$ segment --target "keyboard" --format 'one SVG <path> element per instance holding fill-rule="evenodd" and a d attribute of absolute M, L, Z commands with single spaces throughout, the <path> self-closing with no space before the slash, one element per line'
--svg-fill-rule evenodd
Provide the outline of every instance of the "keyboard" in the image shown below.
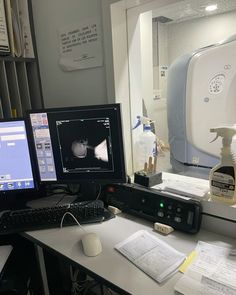
<path fill-rule="evenodd" d="M 99 222 L 103 221 L 105 216 L 104 205 L 101 200 L 96 200 L 94 201 L 86 201 L 74 203 L 67 205 L 51 207 L 42 208 L 26 209 L 3 211 L 0 215 L 0 234 L 5 234 L 16 233 L 26 231 L 36 230 L 50 228 L 60 227 L 61 221 L 63 216 L 66 212 L 70 212 L 77 219 L 80 224 Z M 63 226 L 73 225 L 77 224 L 73 217 L 68 214 L 64 217 Z"/>

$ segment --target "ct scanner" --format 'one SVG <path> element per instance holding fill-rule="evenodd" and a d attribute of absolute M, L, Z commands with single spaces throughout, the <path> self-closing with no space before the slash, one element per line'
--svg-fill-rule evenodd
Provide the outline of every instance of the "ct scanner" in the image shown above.
<path fill-rule="evenodd" d="M 223 124 L 236 124 L 236 35 L 216 44 L 196 50 L 196 51 L 177 58 L 170 67 L 168 72 L 167 89 L 167 113 L 169 134 L 170 156 L 171 165 L 173 169 L 179 172 L 184 171 L 197 171 L 208 174 L 210 168 L 216 165 L 219 161 L 221 143 L 220 139 L 210 144 L 215 135 L 209 132 L 210 128 L 219 126 Z M 233 147 L 236 151 L 236 142 L 234 139 Z"/>

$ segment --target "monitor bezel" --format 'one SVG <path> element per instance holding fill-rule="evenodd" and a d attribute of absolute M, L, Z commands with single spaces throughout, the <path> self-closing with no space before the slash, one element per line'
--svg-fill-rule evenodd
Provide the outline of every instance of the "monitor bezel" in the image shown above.
<path fill-rule="evenodd" d="M 86 183 L 97 184 L 123 183 L 127 181 L 126 176 L 126 171 L 125 158 L 123 136 L 122 120 L 121 103 L 115 103 L 113 104 L 89 105 L 66 107 L 46 108 L 40 109 L 28 110 L 26 113 L 27 126 L 28 124 L 30 131 L 30 140 L 32 140 L 33 156 L 35 164 L 37 168 L 37 177 L 40 184 L 71 184 L 75 183 L 80 184 Z M 36 151 L 32 124 L 31 126 L 30 115 L 33 114 L 45 112 L 48 113 L 53 112 L 74 111 L 78 111 L 82 110 L 89 111 L 93 109 L 98 109 L 100 110 L 107 109 L 116 108 L 117 110 L 117 121 L 118 137 L 120 149 L 119 154 L 119 164 L 121 168 L 120 172 L 119 177 L 107 179 L 93 178 L 82 179 L 78 179 L 74 178 L 69 181 L 65 179 L 58 179 L 58 175 L 56 180 L 49 180 L 47 181 L 41 180 L 40 175 L 39 168 Z"/>
<path fill-rule="evenodd" d="M 19 197 L 20 199 L 27 198 L 28 192 L 32 198 L 32 193 L 34 193 L 38 191 L 38 177 L 37 177 L 35 164 L 32 147 L 32 143 L 30 141 L 30 136 L 27 121 L 25 118 L 21 117 L 16 117 L 18 118 L 0 118 L 0 123 L 5 122 L 10 122 L 23 121 L 25 126 L 25 130 L 27 139 L 28 148 L 29 152 L 30 164 L 31 164 L 34 187 L 33 188 L 21 189 L 14 190 L 0 191 L 0 200 L 2 201 L 3 197 L 5 200 L 9 198 L 8 197 L 12 200 L 12 196 L 15 199 Z"/>

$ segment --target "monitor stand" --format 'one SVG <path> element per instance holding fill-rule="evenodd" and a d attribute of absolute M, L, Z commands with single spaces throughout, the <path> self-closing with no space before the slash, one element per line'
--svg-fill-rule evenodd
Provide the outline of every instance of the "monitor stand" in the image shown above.
<path fill-rule="evenodd" d="M 37 199 L 29 201 L 26 204 L 26 206 L 32 208 L 38 208 L 53 207 L 57 206 L 70 204 L 74 202 L 78 197 L 78 195 L 65 195 L 65 193 L 60 193 L 62 194 L 57 194 L 50 196 Z"/>
<path fill-rule="evenodd" d="M 100 196 L 101 192 L 100 193 L 98 192 L 102 189 L 101 188 L 99 184 L 91 183 L 82 183 L 81 185 L 80 183 L 80 187 L 81 199 L 83 201 L 89 201 L 96 200 L 99 194 Z"/>
<path fill-rule="evenodd" d="M 100 185 L 93 183 L 83 183 L 78 186 L 80 187 L 79 188 L 80 192 L 73 195 L 66 195 L 65 192 L 59 193 L 46 197 L 40 197 L 36 199 L 28 201 L 26 204 L 27 207 L 34 208 L 38 208 L 53 207 L 61 205 L 65 205 L 70 204 L 76 201 L 90 201 L 95 200 L 99 195 L 99 198 L 101 193 L 101 189 Z M 71 187 L 72 191 L 76 189 L 77 192 L 78 188 L 79 187 Z M 46 195 L 46 190 L 45 193 Z"/>

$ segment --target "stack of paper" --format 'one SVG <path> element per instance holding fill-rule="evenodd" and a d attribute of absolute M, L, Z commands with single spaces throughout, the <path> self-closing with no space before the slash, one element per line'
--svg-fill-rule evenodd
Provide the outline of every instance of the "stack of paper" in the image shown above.
<path fill-rule="evenodd" d="M 7 27 L 8 35 L 10 46 L 12 56 L 17 57 L 34 58 L 34 54 L 31 31 L 29 15 L 28 0 L 5 0 L 6 9 L 5 10 L 7 23 Z"/>
<path fill-rule="evenodd" d="M 34 58 L 34 52 L 32 39 L 30 22 L 29 15 L 28 0 L 18 0 L 19 4 L 19 17 L 21 30 L 22 38 L 22 50 L 23 48 L 22 56 L 26 58 Z"/>
<path fill-rule="evenodd" d="M 189 177 L 188 176 L 188 180 L 176 179 L 164 179 L 162 183 L 152 188 L 154 188 L 158 190 L 160 190 L 172 193 L 179 195 L 184 196 L 195 199 L 203 199 L 208 198 L 207 192 L 208 194 L 209 190 L 209 184 L 207 183 L 197 183 L 194 181 Z"/>
<path fill-rule="evenodd" d="M 182 264 L 186 257 L 183 253 L 179 252 L 169 245 L 146 231 L 140 230 L 122 242 L 116 245 L 115 248 L 139 268 L 159 283 L 165 280 L 178 271 L 179 266 Z"/>
<path fill-rule="evenodd" d="M 236 257 L 234 252 L 232 252 L 230 248 L 216 246 L 203 242 L 199 242 L 195 250 L 197 254 L 195 259 L 191 265 L 187 269 L 184 275 L 177 283 L 175 287 L 175 290 L 183 294 L 188 295 L 188 294 L 195 295 L 207 294 L 208 295 L 236 295 Z"/>
<path fill-rule="evenodd" d="M 9 54 L 10 52 L 10 48 L 8 35 L 7 24 L 5 10 L 5 4 L 4 0 L 0 0 L 0 54 Z"/>

